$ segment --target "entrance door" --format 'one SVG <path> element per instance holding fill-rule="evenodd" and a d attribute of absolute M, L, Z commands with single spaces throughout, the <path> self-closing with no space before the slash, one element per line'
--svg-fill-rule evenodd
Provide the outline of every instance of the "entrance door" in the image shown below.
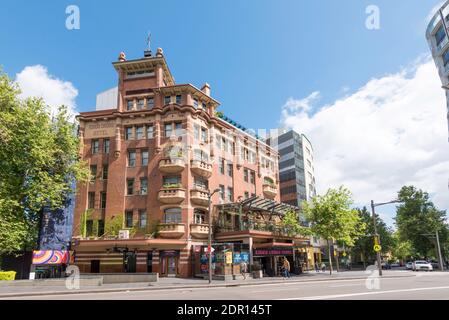
<path fill-rule="evenodd" d="M 152 273 L 152 266 L 153 260 L 152 262 L 153 256 L 152 252 L 148 252 L 147 257 L 147 271 L 148 273 Z"/>
<path fill-rule="evenodd" d="M 168 269 L 167 270 L 167 274 L 169 277 L 172 276 L 176 276 L 177 274 L 177 257 L 167 257 L 168 261 L 167 260 L 167 265 Z"/>
<path fill-rule="evenodd" d="M 100 260 L 91 260 L 91 273 L 100 273 Z"/>
<path fill-rule="evenodd" d="M 127 273 L 136 273 L 136 254 L 133 252 L 125 252 L 124 255 L 124 272 Z"/>
<path fill-rule="evenodd" d="M 178 261 L 178 257 L 174 256 L 166 256 L 161 258 L 161 272 L 162 270 L 161 276 L 169 277 L 173 277 L 177 276 L 178 272 L 177 271 Z"/>

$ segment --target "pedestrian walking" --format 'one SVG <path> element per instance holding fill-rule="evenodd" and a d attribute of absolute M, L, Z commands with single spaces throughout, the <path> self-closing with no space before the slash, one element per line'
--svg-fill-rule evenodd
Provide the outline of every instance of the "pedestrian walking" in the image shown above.
<path fill-rule="evenodd" d="M 319 273 L 320 270 L 318 262 L 315 262 L 315 266 L 314 264 L 315 268 L 316 273 Z"/>
<path fill-rule="evenodd" d="M 285 278 L 290 278 L 290 264 L 288 260 L 284 257 L 283 267 L 284 267 Z"/>
<path fill-rule="evenodd" d="M 244 280 L 246 280 L 247 272 L 247 265 L 246 261 L 243 260 L 241 264 L 241 273 L 243 276 Z"/>
<path fill-rule="evenodd" d="M 323 262 L 321 266 L 321 269 L 323 273 L 326 271 L 326 266 L 324 262 Z"/>

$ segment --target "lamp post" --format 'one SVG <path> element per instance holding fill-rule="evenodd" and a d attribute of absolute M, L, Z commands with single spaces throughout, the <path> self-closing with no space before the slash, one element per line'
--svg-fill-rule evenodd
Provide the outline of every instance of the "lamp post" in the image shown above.
<path fill-rule="evenodd" d="M 219 192 L 222 190 L 218 189 L 216 189 L 211 193 L 209 190 L 208 194 L 209 212 L 208 216 L 209 216 L 208 222 L 209 226 L 208 235 L 208 248 L 209 260 L 208 258 L 209 264 L 209 269 L 208 267 L 209 273 L 208 271 L 209 284 L 211 284 L 212 280 L 212 207 L 212 202 L 211 200 L 214 194 Z"/>
<path fill-rule="evenodd" d="M 390 204 L 403 202 L 399 200 L 394 200 L 389 202 L 383 203 L 375 204 L 373 200 L 371 200 L 372 216 L 374 228 L 374 237 L 378 240 L 374 242 L 379 245 L 381 244 L 380 240 L 380 236 L 377 231 L 377 225 L 376 220 L 375 207 Z M 379 276 L 382 276 L 381 256 L 381 254 L 380 249 L 377 253 L 377 261 L 379 273 Z"/>

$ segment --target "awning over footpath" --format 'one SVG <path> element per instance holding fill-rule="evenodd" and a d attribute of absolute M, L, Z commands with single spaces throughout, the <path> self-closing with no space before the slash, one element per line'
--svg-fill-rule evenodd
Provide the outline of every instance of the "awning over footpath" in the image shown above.
<path fill-rule="evenodd" d="M 300 209 L 301 208 L 284 203 L 280 203 L 273 200 L 262 198 L 258 196 L 255 196 L 244 200 L 240 202 L 232 203 L 217 205 L 218 208 L 222 210 L 227 210 L 239 212 L 246 211 L 257 211 L 271 214 L 272 215 L 276 215 L 282 217 L 287 213 L 292 211 L 299 213 Z"/>

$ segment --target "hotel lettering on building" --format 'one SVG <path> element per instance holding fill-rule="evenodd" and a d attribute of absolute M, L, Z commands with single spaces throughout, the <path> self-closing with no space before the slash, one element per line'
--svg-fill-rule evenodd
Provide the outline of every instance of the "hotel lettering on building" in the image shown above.
<path fill-rule="evenodd" d="M 115 99 L 109 108 L 104 106 L 99 110 L 81 113 L 78 117 L 81 144 L 80 155 L 90 168 L 91 180 L 88 184 L 78 183 L 77 188 L 73 235 L 74 262 L 83 273 L 157 272 L 162 276 L 192 277 L 204 273 L 204 249 L 209 235 L 208 190 L 221 190 L 212 198 L 213 242 L 234 248 L 234 257 L 228 254 L 222 262 L 219 255 L 214 256 L 215 274 L 228 275 L 239 272 L 237 264 L 242 257 L 248 257 L 250 265 L 254 264 L 254 250 L 272 250 L 263 261 L 276 269 L 276 261 L 273 252 L 278 248 L 284 256 L 305 240 L 282 229 L 282 217 L 287 211 L 299 208 L 280 203 L 279 184 L 278 153 L 243 127 L 217 111 L 220 103 L 212 97 L 210 86 L 206 84 L 200 89 L 190 84 L 176 84 L 160 48 L 154 56 L 147 51 L 144 58 L 128 60 L 123 52 L 113 65 L 118 75 L 118 87 L 107 93 Z"/>

